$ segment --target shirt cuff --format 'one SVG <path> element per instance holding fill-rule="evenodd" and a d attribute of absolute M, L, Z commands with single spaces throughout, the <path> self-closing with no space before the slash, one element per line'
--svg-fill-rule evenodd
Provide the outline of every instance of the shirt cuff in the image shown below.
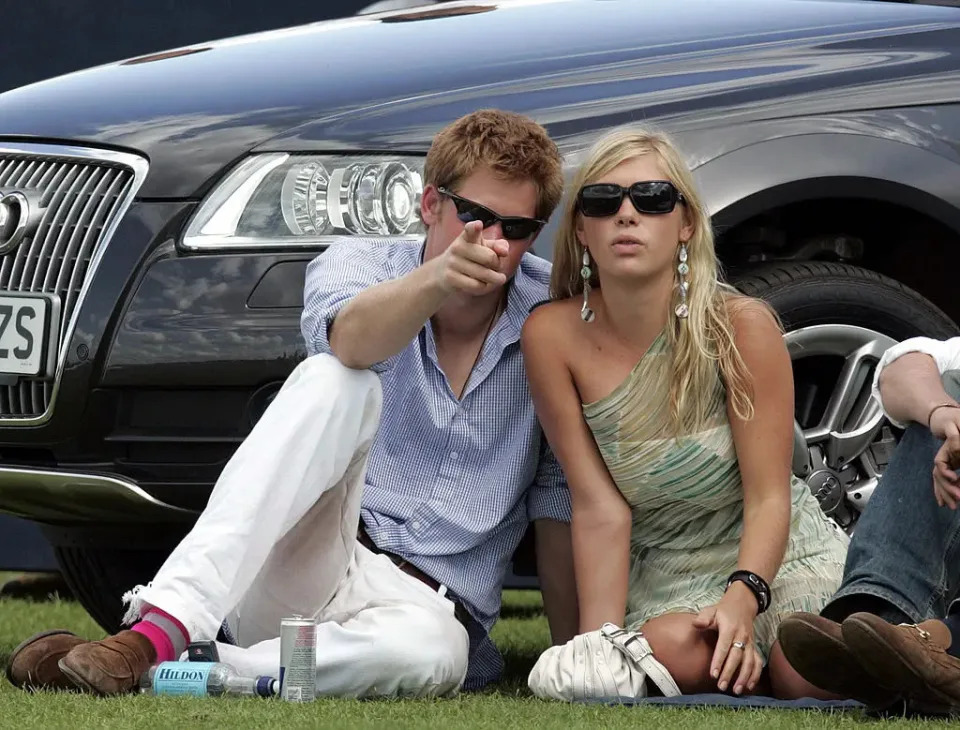
<path fill-rule="evenodd" d="M 941 375 L 948 370 L 956 369 L 960 363 L 960 338 L 955 338 L 945 341 L 924 337 L 915 337 L 903 341 L 886 350 L 880 360 L 875 370 L 872 387 L 872 395 L 892 424 L 901 429 L 906 428 L 907 424 L 892 419 L 883 404 L 879 386 L 880 377 L 883 369 L 904 355 L 912 353 L 922 353 L 931 356 L 934 360 Z"/>
<path fill-rule="evenodd" d="M 329 327 L 337 315 L 350 299 L 345 298 L 333 304 L 329 305 L 319 312 L 304 311 L 304 320 L 310 332 L 304 331 L 307 342 L 308 355 L 325 354 L 333 354 L 331 348 L 329 340 Z"/>
<path fill-rule="evenodd" d="M 571 519 L 571 510 L 569 489 L 565 486 L 535 486 L 531 492 L 528 503 L 528 518 L 531 522 L 542 519 L 550 519 L 560 522 L 569 523 Z"/>

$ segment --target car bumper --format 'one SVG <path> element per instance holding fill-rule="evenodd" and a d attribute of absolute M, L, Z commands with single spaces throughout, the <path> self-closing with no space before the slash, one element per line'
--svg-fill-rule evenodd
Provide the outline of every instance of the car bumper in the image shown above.
<path fill-rule="evenodd" d="M 164 503 L 149 494 L 131 481 L 115 476 L 64 471 L 0 467 L 0 502 L 7 513 L 41 522 L 62 523 L 102 522 L 109 523 L 138 521 L 151 522 L 188 522 L 196 517 L 195 512 Z"/>
<path fill-rule="evenodd" d="M 186 254 L 175 245 L 195 203 L 135 201 L 118 225 L 91 280 L 67 348 L 56 399 L 43 423 L 27 425 L 11 419 L 0 419 L 0 511 L 50 524 L 108 521 L 185 522 L 201 510 L 218 475 L 296 364 L 306 355 L 299 329 L 304 271 L 315 252 L 279 252 Z"/>

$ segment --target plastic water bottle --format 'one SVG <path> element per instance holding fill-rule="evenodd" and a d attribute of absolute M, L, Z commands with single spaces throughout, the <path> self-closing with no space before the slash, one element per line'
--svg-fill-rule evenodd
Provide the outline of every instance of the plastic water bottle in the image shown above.
<path fill-rule="evenodd" d="M 273 677 L 262 676 L 254 678 L 240 676 L 231 665 L 220 662 L 192 662 L 169 661 L 153 666 L 140 679 L 140 689 L 142 693 L 158 695 L 189 696 L 248 696 L 271 697 L 279 694 L 279 682 Z"/>

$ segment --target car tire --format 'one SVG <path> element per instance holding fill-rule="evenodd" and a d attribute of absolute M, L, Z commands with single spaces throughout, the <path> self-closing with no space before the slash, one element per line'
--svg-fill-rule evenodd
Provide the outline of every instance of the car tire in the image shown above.
<path fill-rule="evenodd" d="M 957 325 L 941 310 L 918 293 L 894 280 L 869 270 L 845 264 L 822 262 L 798 262 L 750 270 L 732 277 L 731 283 L 745 294 L 764 299 L 777 311 L 787 331 L 811 325 L 833 323 L 849 324 L 875 330 L 898 340 L 916 336 L 926 336 L 941 339 L 958 334 Z"/>
<path fill-rule="evenodd" d="M 168 556 L 169 551 L 156 549 L 129 550 L 94 547 L 55 547 L 54 552 L 64 578 L 76 598 L 98 624 L 107 632 L 112 634 L 122 629 L 122 618 L 125 612 L 122 600 L 122 595 L 138 585 L 145 585 L 151 580 Z"/>

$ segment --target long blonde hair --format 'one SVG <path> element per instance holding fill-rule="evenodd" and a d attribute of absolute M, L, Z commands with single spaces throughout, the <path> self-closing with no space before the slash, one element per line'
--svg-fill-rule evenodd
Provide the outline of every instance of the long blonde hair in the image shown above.
<path fill-rule="evenodd" d="M 687 220 L 694 228 L 687 245 L 689 270 L 688 318 L 682 321 L 674 312 L 676 302 L 669 304 L 666 332 L 673 362 L 669 396 L 671 419 L 675 435 L 689 433 L 702 427 L 707 417 L 714 395 L 718 367 L 736 415 L 746 421 L 754 417 L 753 396 L 749 372 L 735 344 L 729 306 L 731 297 L 740 297 L 736 290 L 721 281 L 710 218 L 695 187 L 691 173 L 670 138 L 662 132 L 627 127 L 607 134 L 592 147 L 573 179 L 555 242 L 550 295 L 556 299 L 577 297 L 584 291 L 580 272 L 583 249 L 576 235 L 578 223 L 577 193 L 583 185 L 595 181 L 623 162 L 645 154 L 656 154 L 663 170 L 685 199 Z M 599 286 L 595 265 L 590 286 Z"/>

